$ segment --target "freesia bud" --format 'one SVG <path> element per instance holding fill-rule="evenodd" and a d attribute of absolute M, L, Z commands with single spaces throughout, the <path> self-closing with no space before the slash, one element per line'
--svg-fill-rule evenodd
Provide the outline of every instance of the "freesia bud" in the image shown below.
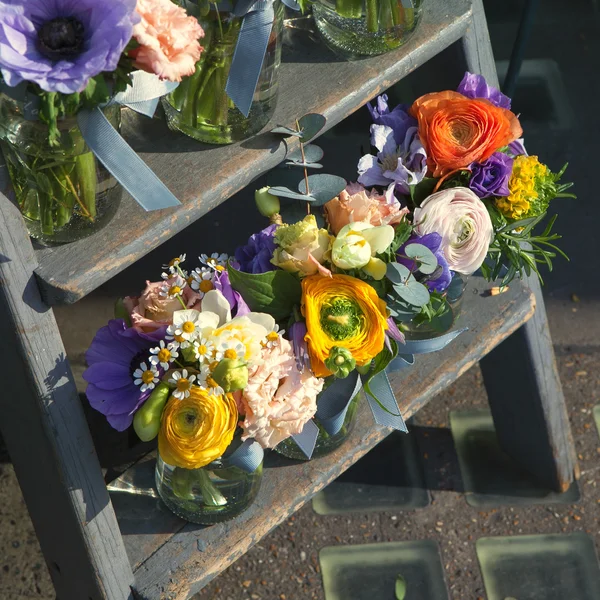
<path fill-rule="evenodd" d="M 248 369 L 246 363 L 240 360 L 232 358 L 224 358 L 219 363 L 212 374 L 213 379 L 220 385 L 227 394 L 235 391 L 244 389 L 248 383 Z"/>
<path fill-rule="evenodd" d="M 133 424 L 135 432 L 142 441 L 146 442 L 155 438 L 158 434 L 160 428 L 162 412 L 170 394 L 170 389 L 167 383 L 160 382 L 145 402 L 134 415 Z"/>
<path fill-rule="evenodd" d="M 260 214 L 266 217 L 270 217 L 280 212 L 280 202 L 278 197 L 268 192 L 270 191 L 268 186 L 255 191 L 255 201 Z"/>

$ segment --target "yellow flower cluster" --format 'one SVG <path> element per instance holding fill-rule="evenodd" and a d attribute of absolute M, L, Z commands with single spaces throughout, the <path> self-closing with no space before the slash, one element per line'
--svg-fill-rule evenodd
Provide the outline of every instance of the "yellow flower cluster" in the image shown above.
<path fill-rule="evenodd" d="M 530 211 L 531 207 L 538 199 L 538 192 L 536 188 L 537 182 L 547 176 L 549 172 L 548 168 L 544 164 L 540 163 L 537 156 L 517 156 L 514 161 L 513 169 L 509 184 L 510 193 L 508 197 L 501 198 L 496 201 L 496 205 L 503 215 L 509 218 L 517 220 L 526 217 Z"/>

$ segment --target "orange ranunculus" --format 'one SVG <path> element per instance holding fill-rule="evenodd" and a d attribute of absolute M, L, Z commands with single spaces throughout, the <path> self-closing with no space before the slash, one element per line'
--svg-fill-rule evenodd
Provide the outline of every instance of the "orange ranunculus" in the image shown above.
<path fill-rule="evenodd" d="M 457 92 L 446 91 L 423 95 L 411 105 L 410 114 L 418 120 L 419 137 L 427 153 L 427 166 L 434 177 L 440 177 L 458 169 L 467 168 L 472 162 L 480 162 L 490 157 L 494 152 L 518 138 L 522 135 L 522 129 L 517 118 L 511 111 L 496 106 L 484 99 L 470 99 Z"/>
<path fill-rule="evenodd" d="M 306 321 L 307 333 L 305 337 L 308 347 L 312 370 L 316 377 L 324 377 L 332 373 L 324 364 L 334 346 L 348 349 L 359 366 L 365 365 L 383 349 L 385 341 L 385 332 L 388 328 L 385 302 L 378 297 L 374 288 L 364 281 L 350 276 L 335 274 L 331 277 L 315 275 L 302 278 L 302 308 Z"/>

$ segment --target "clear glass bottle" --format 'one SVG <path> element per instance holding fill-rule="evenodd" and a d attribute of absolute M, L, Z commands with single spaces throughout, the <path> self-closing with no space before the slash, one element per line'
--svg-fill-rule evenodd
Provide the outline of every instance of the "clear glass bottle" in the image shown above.
<path fill-rule="evenodd" d="M 201 41 L 204 50 L 193 75 L 184 79 L 172 93 L 164 97 L 163 104 L 169 127 L 200 141 L 215 144 L 227 144 L 251 137 L 266 125 L 274 113 L 278 95 L 278 77 L 281 55 L 284 7 L 280 0 L 274 0 L 275 19 L 249 115 L 245 117 L 234 105 L 225 89 L 243 18 L 233 16 L 233 12 L 217 8 L 221 5 L 203 0 L 194 1 L 180 0 L 180 4 L 191 14 L 197 17 L 206 35 Z"/>
<path fill-rule="evenodd" d="M 315 22 L 319 31 L 326 41 L 334 50 L 348 58 L 382 54 L 398 48 L 406 42 L 416 27 L 421 15 L 422 0 L 315 0 L 312 6 Z"/>
<path fill-rule="evenodd" d="M 355 422 L 356 411 L 361 394 L 359 392 L 351 401 L 342 426 L 339 432 L 334 435 L 329 435 L 316 418 L 314 420 L 319 428 L 319 432 L 311 459 L 324 456 L 332 452 L 342 445 L 353 430 Z M 285 457 L 298 460 L 309 460 L 304 453 L 292 438 L 288 438 L 276 446 L 274 450 Z"/>
<path fill-rule="evenodd" d="M 186 469 L 169 465 L 158 454 L 156 464 L 155 478 L 157 490 L 161 498 L 170 510 L 183 519 L 198 524 L 211 524 L 229 520 L 240 514 L 252 504 L 260 488 L 262 477 L 262 463 L 253 473 L 249 473 L 231 464 L 226 458 L 222 457 L 199 469 Z"/>
<path fill-rule="evenodd" d="M 48 245 L 72 242 L 90 235 L 103 228 L 116 213 L 122 196 L 122 188 L 88 148 L 79 129 L 75 116 L 59 119 L 60 142 L 58 146 L 49 146 L 47 125 L 28 114 L 24 103 L 0 93 L 0 144 L 11 180 L 16 202 L 22 213 L 30 235 L 43 244 Z M 116 129 L 120 129 L 120 109 L 117 104 L 104 109 L 104 114 Z"/>

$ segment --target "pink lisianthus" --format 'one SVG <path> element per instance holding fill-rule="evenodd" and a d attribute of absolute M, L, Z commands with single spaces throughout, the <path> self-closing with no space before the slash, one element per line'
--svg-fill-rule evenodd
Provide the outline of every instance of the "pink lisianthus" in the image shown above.
<path fill-rule="evenodd" d="M 466 275 L 472 274 L 483 264 L 494 235 L 493 226 L 486 206 L 472 190 L 462 187 L 454 187 L 432 194 L 414 212 L 415 229 L 418 235 L 422 236 L 435 232 L 442 236 L 441 249 L 451 270 Z"/>
<path fill-rule="evenodd" d="M 316 397 L 323 388 L 324 380 L 313 376 L 308 369 L 302 373 L 298 370 L 295 357 L 289 340 L 281 339 L 280 343 L 271 348 L 263 348 L 263 362 L 250 370 L 248 384 L 242 394 L 239 407 L 241 414 L 246 415 L 241 425 L 244 430 L 242 440 L 253 438 L 264 448 L 272 448 L 292 435 L 300 433 L 308 421 L 314 416 L 317 406 Z"/>
<path fill-rule="evenodd" d="M 186 10 L 169 0 L 138 0 L 136 10 L 142 21 L 133 27 L 133 36 L 140 46 L 130 51 L 129 55 L 133 58 L 136 67 L 147 72 L 156 74 L 161 80 L 180 82 L 182 77 L 192 75 L 195 71 L 195 64 L 199 59 L 203 49 L 198 40 L 205 34 L 195 17 L 187 15 Z"/>
<path fill-rule="evenodd" d="M 341 194 L 324 205 L 325 212 L 332 232 L 336 235 L 346 225 L 353 222 L 362 222 L 369 223 L 374 226 L 398 224 L 409 211 L 407 207 L 403 208 L 394 195 L 394 184 L 390 185 L 384 196 L 380 194 L 375 190 L 368 191 L 360 184 L 351 182 Z"/>
<path fill-rule="evenodd" d="M 132 327 L 142 332 L 148 333 L 172 324 L 174 312 L 183 309 L 182 303 L 176 298 L 161 295 L 161 291 L 173 283 L 174 280 L 155 282 L 146 281 L 146 287 L 139 297 L 127 297 L 123 298 L 124 305 L 130 316 Z M 200 295 L 186 285 L 182 293 L 182 299 L 188 309 L 201 310 Z"/>

